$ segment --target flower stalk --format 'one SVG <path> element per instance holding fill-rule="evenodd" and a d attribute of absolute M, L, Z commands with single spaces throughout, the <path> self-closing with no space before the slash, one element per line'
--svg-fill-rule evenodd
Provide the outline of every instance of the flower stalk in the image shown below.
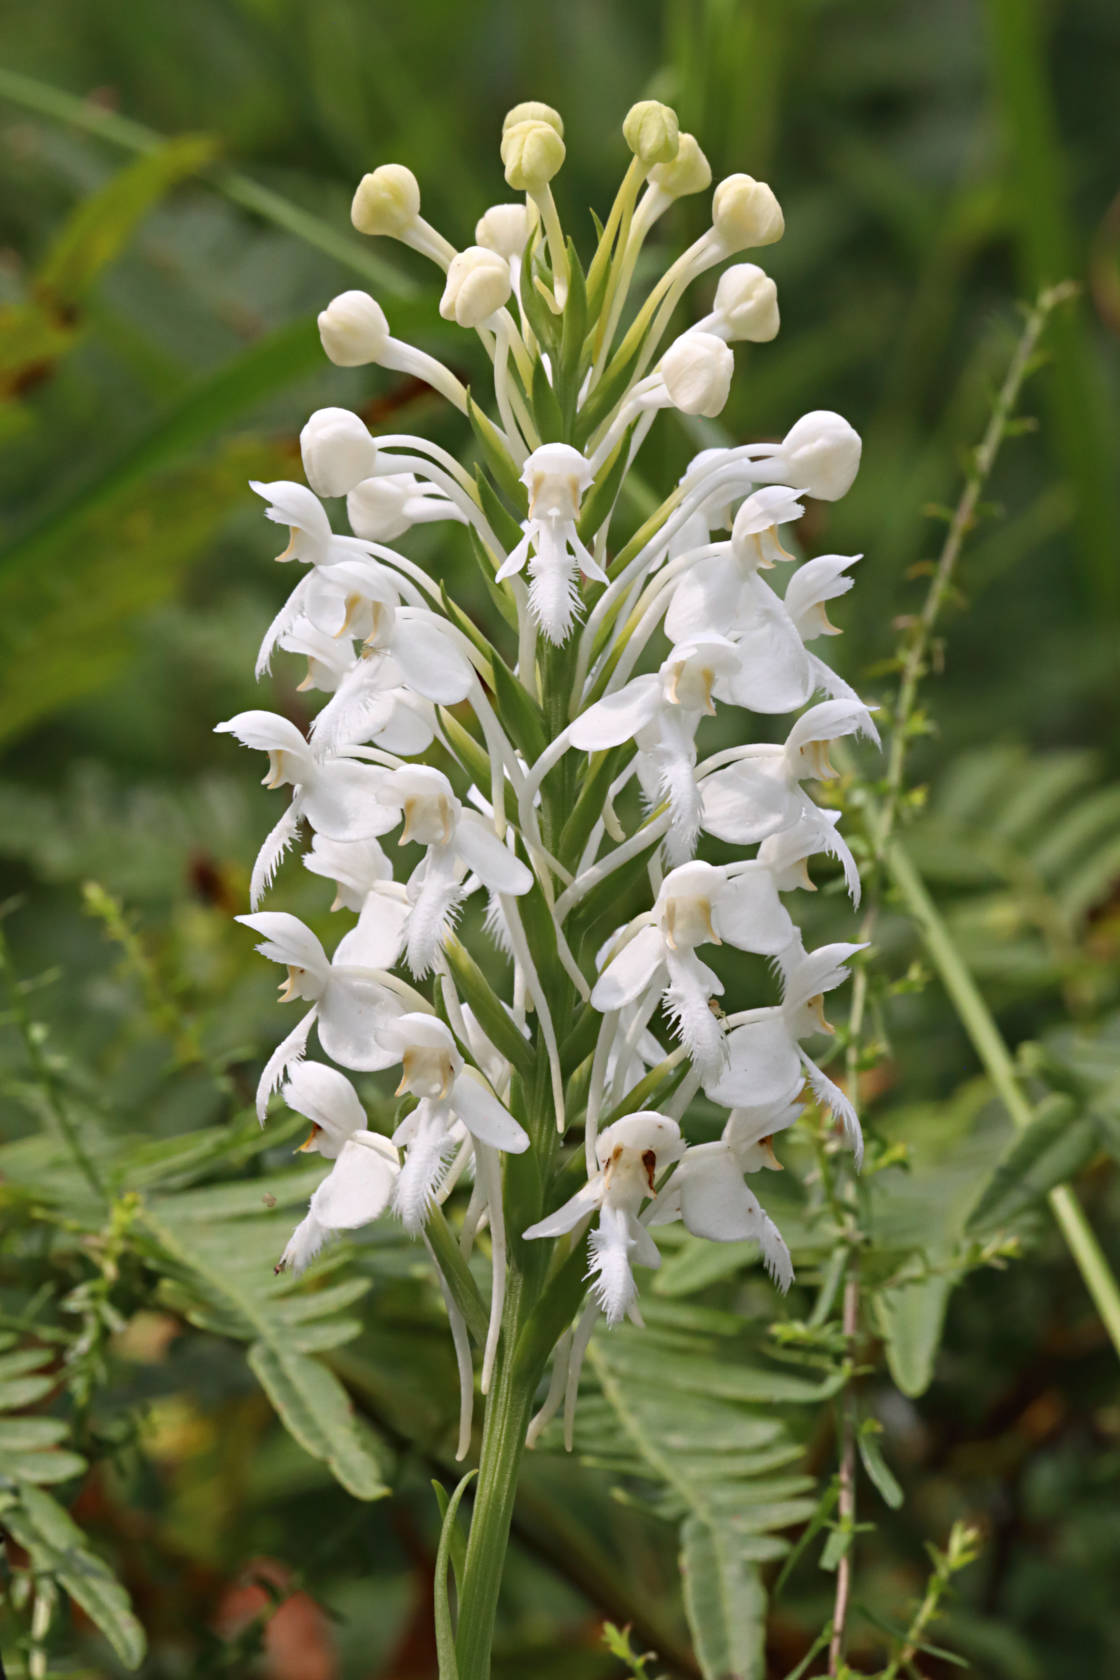
<path fill-rule="evenodd" d="M 262 645 L 257 673 L 290 652 L 306 660 L 309 728 L 268 710 L 245 712 L 218 727 L 268 759 L 266 783 L 289 799 L 254 866 L 249 926 L 303 1012 L 266 1062 L 257 1093 L 262 1124 L 275 1093 L 312 1122 L 306 1148 L 331 1164 L 278 1264 L 300 1272 L 335 1235 L 392 1216 L 423 1243 L 447 1308 L 459 1376 L 458 1457 L 468 1456 L 481 1401 L 481 1449 L 452 1651 L 447 1581 L 435 1585 L 443 1680 L 486 1680 L 521 1453 L 561 1416 L 563 1444 L 572 1448 L 583 1360 L 598 1329 L 641 1320 L 642 1275 L 660 1264 L 656 1230 L 674 1221 L 705 1241 L 752 1242 L 776 1287 L 788 1290 L 794 1271 L 783 1237 L 747 1179 L 780 1165 L 772 1142 L 798 1120 L 804 1089 L 858 1166 L 863 1144 L 855 1107 L 808 1051 L 858 944 L 805 949 L 795 914 L 814 856 L 838 863 L 854 900 L 859 878 L 833 818 L 812 796 L 839 738 L 877 735 L 870 712 L 811 646 L 833 628 L 822 609 L 851 586 L 852 556 L 804 557 L 796 533 L 808 500 L 843 496 L 859 466 L 859 437 L 838 414 L 803 415 L 782 440 L 702 453 L 635 532 L 621 491 L 646 437 L 665 413 L 715 416 L 728 399 L 738 339 L 767 342 L 779 326 L 775 286 L 753 263 L 726 270 L 709 313 L 667 343 L 668 315 L 697 275 L 781 234 L 782 214 L 770 187 L 739 174 L 715 187 L 711 229 L 636 303 L 630 301 L 645 240 L 677 197 L 709 185 L 708 164 L 669 108 L 648 100 L 631 110 L 623 130 L 633 156 L 589 272 L 565 233 L 552 183 L 564 160 L 563 122 L 534 101 L 509 113 L 500 146 L 508 186 L 524 200 L 486 209 L 462 250 L 420 216 L 420 185 L 403 165 L 384 165 L 362 178 L 352 211 L 359 232 L 396 239 L 437 267 L 443 318 L 476 335 L 494 373 L 490 413 L 429 353 L 396 341 L 375 298 L 349 291 L 318 317 L 325 354 L 342 369 L 408 368 L 471 421 L 462 458 L 408 434 L 372 437 L 352 410 L 318 410 L 301 436 L 307 482 L 253 486 L 290 539 L 280 556 L 297 576 Z M 306 868 L 336 886 L 332 910 L 352 919 L 338 940 L 327 911 L 310 925 L 270 904 L 304 835 Z M 726 998 L 728 950 L 768 957 L 776 980 L 754 998 Z M 485 572 L 493 621 L 475 621 L 457 600 L 456 551 Z M 741 741 L 744 712 L 798 715 L 780 744 Z M 437 575 L 409 553 L 411 530 L 438 522 L 446 536 Z M 706 736 L 716 716 L 739 719 L 740 746 L 714 754 Z M 696 1127 L 689 1107 L 700 1090 L 724 1115 L 715 1137 Z M 340 534 L 326 503 L 343 500 L 351 534 Z M 736 849 L 732 861 L 708 861 L 713 840 Z"/>

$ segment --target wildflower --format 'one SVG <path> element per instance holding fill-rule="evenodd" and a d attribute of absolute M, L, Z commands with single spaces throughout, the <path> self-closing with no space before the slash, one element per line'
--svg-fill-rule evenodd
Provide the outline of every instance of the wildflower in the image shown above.
<path fill-rule="evenodd" d="M 374 543 L 390 543 L 410 530 L 415 524 L 446 520 L 464 522 L 464 513 L 456 502 L 419 480 L 415 474 L 405 472 L 363 478 L 347 492 L 347 517 L 356 536 Z"/>
<path fill-rule="evenodd" d="M 317 1025 L 319 1040 L 326 1054 L 343 1066 L 358 1070 L 374 1070 L 391 1065 L 395 1055 L 380 1042 L 377 1031 L 402 1012 L 401 987 L 366 960 L 369 929 L 356 928 L 342 938 L 329 960 L 319 940 L 305 924 L 288 912 L 257 912 L 235 918 L 263 937 L 256 950 L 287 969 L 287 979 L 279 991 L 283 1002 L 301 999 L 313 1005 L 271 1055 L 257 1085 L 257 1113 L 263 1122 L 270 1096 L 291 1067 L 303 1059 L 312 1026 Z"/>
<path fill-rule="evenodd" d="M 405 1160 L 393 1192 L 393 1207 L 408 1230 L 419 1231 L 427 1216 L 455 1139 L 456 1122 L 476 1141 L 498 1150 L 519 1153 L 528 1148 L 529 1137 L 476 1071 L 466 1066 L 448 1028 L 434 1016 L 412 1012 L 401 1015 L 381 1031 L 384 1044 L 393 1052 L 392 1060 L 402 1062 L 402 1076 L 396 1095 L 409 1094 L 420 1100 L 394 1132 L 393 1143 L 405 1150 Z"/>
<path fill-rule="evenodd" d="M 661 1256 L 651 1236 L 637 1216 L 643 1202 L 654 1197 L 658 1174 L 681 1157 L 684 1146 L 677 1123 L 656 1111 L 638 1111 L 615 1122 L 600 1133 L 595 1150 L 599 1171 L 560 1208 L 522 1232 L 525 1239 L 556 1237 L 576 1229 L 597 1211 L 599 1219 L 589 1241 L 590 1268 L 596 1300 L 612 1327 L 627 1316 L 640 1323 L 632 1264 L 656 1270 Z"/>
<path fill-rule="evenodd" d="M 723 994 L 723 984 L 695 953 L 697 944 L 726 942 L 742 950 L 775 955 L 793 939 L 793 924 L 779 899 L 768 871 L 759 865 L 741 864 L 736 873 L 699 861 L 675 868 L 664 880 L 652 911 L 630 923 L 625 944 L 616 941 L 591 994 L 593 1008 L 614 1011 L 643 997 L 651 1010 L 660 994 L 680 1038 L 697 1065 L 710 1072 L 719 1066 L 723 1052 L 723 1031 L 708 1005 L 711 997 Z"/>
<path fill-rule="evenodd" d="M 299 1150 L 317 1152 L 335 1164 L 311 1195 L 309 1210 L 292 1235 L 275 1270 L 301 1273 L 314 1258 L 330 1235 L 372 1222 L 387 1208 L 400 1169 L 397 1149 L 385 1138 L 367 1129 L 365 1113 L 351 1083 L 336 1070 L 307 1060 L 293 1067 L 281 1094 L 288 1107 L 310 1119 L 313 1129 Z"/>
<path fill-rule="evenodd" d="M 343 408 L 324 408 L 313 413 L 300 433 L 301 454 L 305 473 L 312 490 L 320 497 L 344 496 L 376 469 L 378 448 L 359 416 Z"/>
<path fill-rule="evenodd" d="M 520 573 L 527 561 L 530 578 L 529 607 L 548 640 L 558 645 L 566 639 L 580 610 L 577 570 L 593 580 L 606 583 L 606 575 L 578 535 L 577 523 L 582 495 L 594 477 L 591 465 L 573 446 L 555 443 L 541 446 L 527 458 L 521 477 L 529 492 L 528 520 L 523 524 L 524 537 L 509 554 L 495 575 L 498 582 Z"/>
<path fill-rule="evenodd" d="M 501 255 L 482 246 L 465 248 L 454 257 L 448 269 L 446 286 L 439 306 L 441 316 L 463 327 L 474 328 L 484 325 L 508 300 L 512 290 L 509 264 Z"/>
<path fill-rule="evenodd" d="M 444 774 L 434 769 L 417 765 L 381 774 L 378 799 L 392 813 L 387 827 L 394 827 L 403 815 L 404 825 L 399 844 L 414 842 L 426 847 L 425 855 L 408 880 L 408 896 L 412 906 L 407 927 L 407 961 L 414 975 L 424 975 L 431 967 L 462 896 L 461 877 L 469 868 L 484 885 L 499 893 L 522 895 L 532 887 L 532 875 L 478 814 L 464 810 Z"/>

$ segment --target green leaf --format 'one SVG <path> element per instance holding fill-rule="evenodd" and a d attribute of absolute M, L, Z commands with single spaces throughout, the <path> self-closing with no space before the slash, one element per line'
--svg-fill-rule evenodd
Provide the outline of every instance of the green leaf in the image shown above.
<path fill-rule="evenodd" d="M 472 1469 L 460 1481 L 446 1505 L 434 1569 L 434 1620 L 440 1680 L 458 1680 L 458 1670 L 447 1580 L 452 1550 L 456 1540 L 456 1519 L 458 1508 L 467 1487 L 478 1472 Z"/>
<path fill-rule="evenodd" d="M 565 441 L 565 427 L 563 414 L 543 361 L 537 359 L 533 368 L 531 399 L 532 414 L 543 443 Z"/>
<path fill-rule="evenodd" d="M 440 723 L 448 744 L 454 754 L 476 785 L 485 790 L 489 789 L 491 772 L 490 761 L 485 748 L 447 708 L 440 706 L 438 712 Z"/>
<path fill-rule="evenodd" d="M 216 157 L 219 143 L 214 136 L 185 134 L 165 141 L 118 172 L 102 188 L 83 199 L 59 231 L 36 275 L 36 293 L 63 308 L 76 306 L 83 300 L 99 273 L 119 255 L 140 222 L 174 185 L 208 165 Z"/>
<path fill-rule="evenodd" d="M 881 1427 L 875 1419 L 863 1419 L 857 1433 L 856 1439 L 860 1457 L 869 1478 L 887 1505 L 894 1509 L 900 1508 L 904 1499 L 903 1490 L 884 1459 L 879 1439 Z"/>
<path fill-rule="evenodd" d="M 577 529 L 581 540 L 588 546 L 601 527 L 609 518 L 626 475 L 630 457 L 629 442 L 629 431 L 626 432 L 600 470 L 588 494 L 583 498 Z"/>
<path fill-rule="evenodd" d="M 521 483 L 516 467 L 507 450 L 498 429 L 468 393 L 467 415 L 482 453 L 484 462 L 513 509 L 523 518 L 528 511 L 527 488 Z"/>
<path fill-rule="evenodd" d="M 480 505 L 506 555 L 518 544 L 523 534 L 519 523 L 502 500 L 484 471 L 476 466 L 475 479 Z M 490 578 L 493 585 L 494 567 L 490 566 Z M 499 563 L 504 556 L 500 554 L 494 557 Z"/>
<path fill-rule="evenodd" d="M 453 1522 L 450 1545 L 450 1561 L 457 1593 L 461 1590 L 461 1585 L 466 1553 L 466 1541 L 457 1524 Z M 438 1480 L 432 1479 L 431 1483 L 440 1513 L 442 1534 L 442 1524 L 446 1521 L 449 1504 L 449 1497 L 446 1490 Z"/>
<path fill-rule="evenodd" d="M 924 1393 L 932 1379 L 934 1361 L 940 1341 L 951 1284 L 948 1277 L 932 1276 L 882 1291 L 873 1296 L 873 1308 L 878 1326 L 886 1345 L 887 1359 L 893 1380 L 903 1393 L 912 1398 Z"/>
<path fill-rule="evenodd" d="M 966 1229 L 972 1233 L 987 1231 L 1014 1221 L 1054 1188 L 1074 1176 L 1099 1147 L 1097 1128 L 1090 1115 L 1079 1113 L 1076 1102 L 1066 1094 L 1054 1094 L 1043 1102 L 1029 1125 L 1016 1138 L 981 1193 L 967 1221 Z"/>
<path fill-rule="evenodd" d="M 540 709 L 517 678 L 509 670 L 501 659 L 495 656 L 493 660 L 494 689 L 498 712 L 506 729 L 529 762 L 533 762 L 543 754 L 548 744 L 543 718 Z"/>
<path fill-rule="evenodd" d="M 20 1487 L 19 1504 L 5 1513 L 5 1523 L 19 1544 L 27 1550 L 35 1569 L 53 1577 L 100 1629 L 125 1667 L 136 1669 L 144 1657 L 146 1646 L 145 1632 L 133 1613 L 128 1594 L 102 1559 L 89 1549 L 83 1532 L 54 1498 L 29 1482 Z"/>
<path fill-rule="evenodd" d="M 474 1012 L 484 1033 L 505 1058 L 526 1078 L 531 1077 L 536 1063 L 536 1054 L 530 1041 L 523 1036 L 467 949 L 456 937 L 446 940 L 445 953 L 458 990 Z"/>
<path fill-rule="evenodd" d="M 735 1533 L 722 1525 L 709 1526 L 693 1515 L 683 1525 L 680 1560 L 686 1613 L 704 1680 L 761 1680 L 765 1673 L 766 1596 L 757 1570 L 743 1560 Z"/>
<path fill-rule="evenodd" d="M 257 1342 L 249 1348 L 248 1362 L 287 1429 L 310 1456 L 326 1463 L 342 1485 L 356 1498 L 368 1501 L 388 1496 L 390 1489 L 383 1476 L 384 1456 L 370 1431 L 362 1427 L 338 1378 L 318 1361 L 275 1342 Z"/>
<path fill-rule="evenodd" d="M 67 1423 L 62 1419 L 51 1417 L 6 1417 L 0 1417 L 0 1456 L 5 1457 L 10 1453 L 15 1454 L 26 1450 L 35 1451 L 52 1446 L 66 1437 L 69 1432 Z"/>
<path fill-rule="evenodd" d="M 64 1450 L 55 1450 L 10 1452 L 5 1449 L 0 1470 L 0 1483 L 9 1478 L 37 1484 L 52 1484 L 64 1482 L 84 1473 L 88 1467 L 87 1460 L 75 1452 Z"/>

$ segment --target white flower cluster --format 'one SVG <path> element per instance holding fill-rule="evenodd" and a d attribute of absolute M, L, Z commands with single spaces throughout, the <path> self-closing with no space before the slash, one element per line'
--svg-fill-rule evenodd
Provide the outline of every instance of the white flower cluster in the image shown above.
<path fill-rule="evenodd" d="M 633 157 L 587 273 L 564 237 L 550 184 L 565 156 L 561 118 L 537 103 L 511 111 L 501 140 L 507 183 L 524 198 L 488 209 L 460 251 L 422 218 L 416 178 L 397 164 L 367 174 L 354 194 L 354 226 L 411 245 L 445 273 L 440 315 L 477 333 L 493 365 L 494 415 L 488 418 L 437 358 L 394 339 L 380 304 L 362 291 L 340 295 L 318 317 L 325 353 L 341 368 L 377 365 L 422 379 L 468 417 L 474 433 L 468 466 L 431 441 L 401 433 L 373 438 L 356 412 L 319 409 L 300 434 L 306 483 L 253 484 L 302 573 L 260 648 L 259 676 L 278 649 L 307 659 L 302 688 L 324 698 L 306 733 L 287 717 L 256 709 L 218 726 L 269 758 L 268 788 L 291 787 L 291 800 L 256 859 L 247 924 L 288 977 L 280 995 L 310 1006 L 265 1065 L 257 1096 L 262 1122 L 274 1091 L 313 1124 L 305 1145 L 334 1162 L 279 1263 L 302 1269 L 328 1236 L 393 1211 L 416 1234 L 463 1173 L 474 1182 L 461 1243 L 489 1225 L 494 1286 L 481 1382 L 486 1392 L 499 1348 L 507 1265 L 525 1240 L 588 1236 L 590 1292 L 558 1344 L 550 1390 L 530 1437 L 564 1401 L 569 1429 L 583 1351 L 596 1318 L 640 1320 L 633 1268 L 659 1265 L 651 1228 L 678 1218 L 697 1237 L 754 1241 L 782 1290 L 793 1278 L 788 1250 L 745 1178 L 777 1163 L 770 1141 L 795 1121 L 805 1083 L 860 1155 L 860 1126 L 848 1100 L 803 1048 L 823 1028 L 822 996 L 843 981 L 855 944 L 805 950 L 789 906 L 817 852 L 839 861 L 854 901 L 859 878 L 832 811 L 817 806 L 806 787 L 830 775 L 828 743 L 854 733 L 877 739 L 869 710 L 814 650 L 858 555 L 798 560 L 787 545 L 809 501 L 841 498 L 859 467 L 860 438 L 838 414 L 807 413 L 779 441 L 704 450 L 649 519 L 620 543 L 624 480 L 660 410 L 713 418 L 728 400 L 736 341 L 768 342 L 779 328 L 775 283 L 752 262 L 724 269 L 709 313 L 666 346 L 662 343 L 686 287 L 711 267 L 782 236 L 783 215 L 769 186 L 738 174 L 715 187 L 711 226 L 633 307 L 630 292 L 645 238 L 678 196 L 708 188 L 707 160 L 664 105 L 636 105 L 623 129 Z M 333 907 L 357 917 L 331 953 L 293 914 L 258 908 L 286 851 L 306 827 L 305 867 L 337 884 Z M 447 553 L 481 558 L 500 614 L 485 632 L 443 586 L 454 565 L 427 570 L 401 550 L 413 527 L 444 521 Z M 722 944 L 772 960 L 781 1001 L 727 1014 L 715 1005 L 725 987 L 698 949 Z M 389 1139 L 370 1127 L 354 1086 L 335 1068 L 304 1059 L 313 1025 L 325 1056 L 359 1074 L 399 1067 L 403 1115 Z M 735 708 L 754 714 L 800 713 L 782 745 L 749 743 L 701 756 L 706 720 Z M 728 1112 L 720 1140 L 687 1143 L 680 1124 L 697 1091 Z M 554 1160 L 557 1136 L 582 1119 L 587 1180 L 571 1194 L 571 1160 Z M 454 930 L 474 894 L 485 896 L 487 944 L 471 955 Z M 631 905 L 644 882 L 647 905 L 602 941 L 603 900 Z M 707 837 L 757 850 L 731 864 L 698 859 Z M 472 1387 L 464 1325 L 446 1290 L 466 1392 Z M 397 828 L 409 861 L 399 880 L 381 842 Z M 337 535 L 324 502 L 343 499 L 352 535 Z M 514 1179 L 506 1157 L 528 1151 L 538 1170 Z"/>

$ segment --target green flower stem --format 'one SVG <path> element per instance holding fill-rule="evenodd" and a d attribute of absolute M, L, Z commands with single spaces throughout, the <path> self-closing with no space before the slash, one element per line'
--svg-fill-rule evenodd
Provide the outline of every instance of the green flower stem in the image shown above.
<path fill-rule="evenodd" d="M 921 930 L 925 944 L 949 996 L 983 1066 L 1015 1125 L 1021 1129 L 1033 1119 L 1033 1108 L 1020 1086 L 1009 1050 L 988 1007 L 910 857 L 896 840 L 884 854 L 888 871 Z M 1120 1287 L 1071 1187 L 1061 1186 L 1049 1191 L 1049 1204 L 1113 1344 L 1120 1356 Z"/>
<path fill-rule="evenodd" d="M 540 1371 L 527 1369 L 515 1356 L 520 1331 L 532 1308 L 520 1269 L 510 1269 L 502 1348 L 487 1404 L 475 1502 L 471 1522 L 461 1590 L 457 1646 L 458 1680 L 489 1680 L 491 1644 L 525 1439 Z"/>

